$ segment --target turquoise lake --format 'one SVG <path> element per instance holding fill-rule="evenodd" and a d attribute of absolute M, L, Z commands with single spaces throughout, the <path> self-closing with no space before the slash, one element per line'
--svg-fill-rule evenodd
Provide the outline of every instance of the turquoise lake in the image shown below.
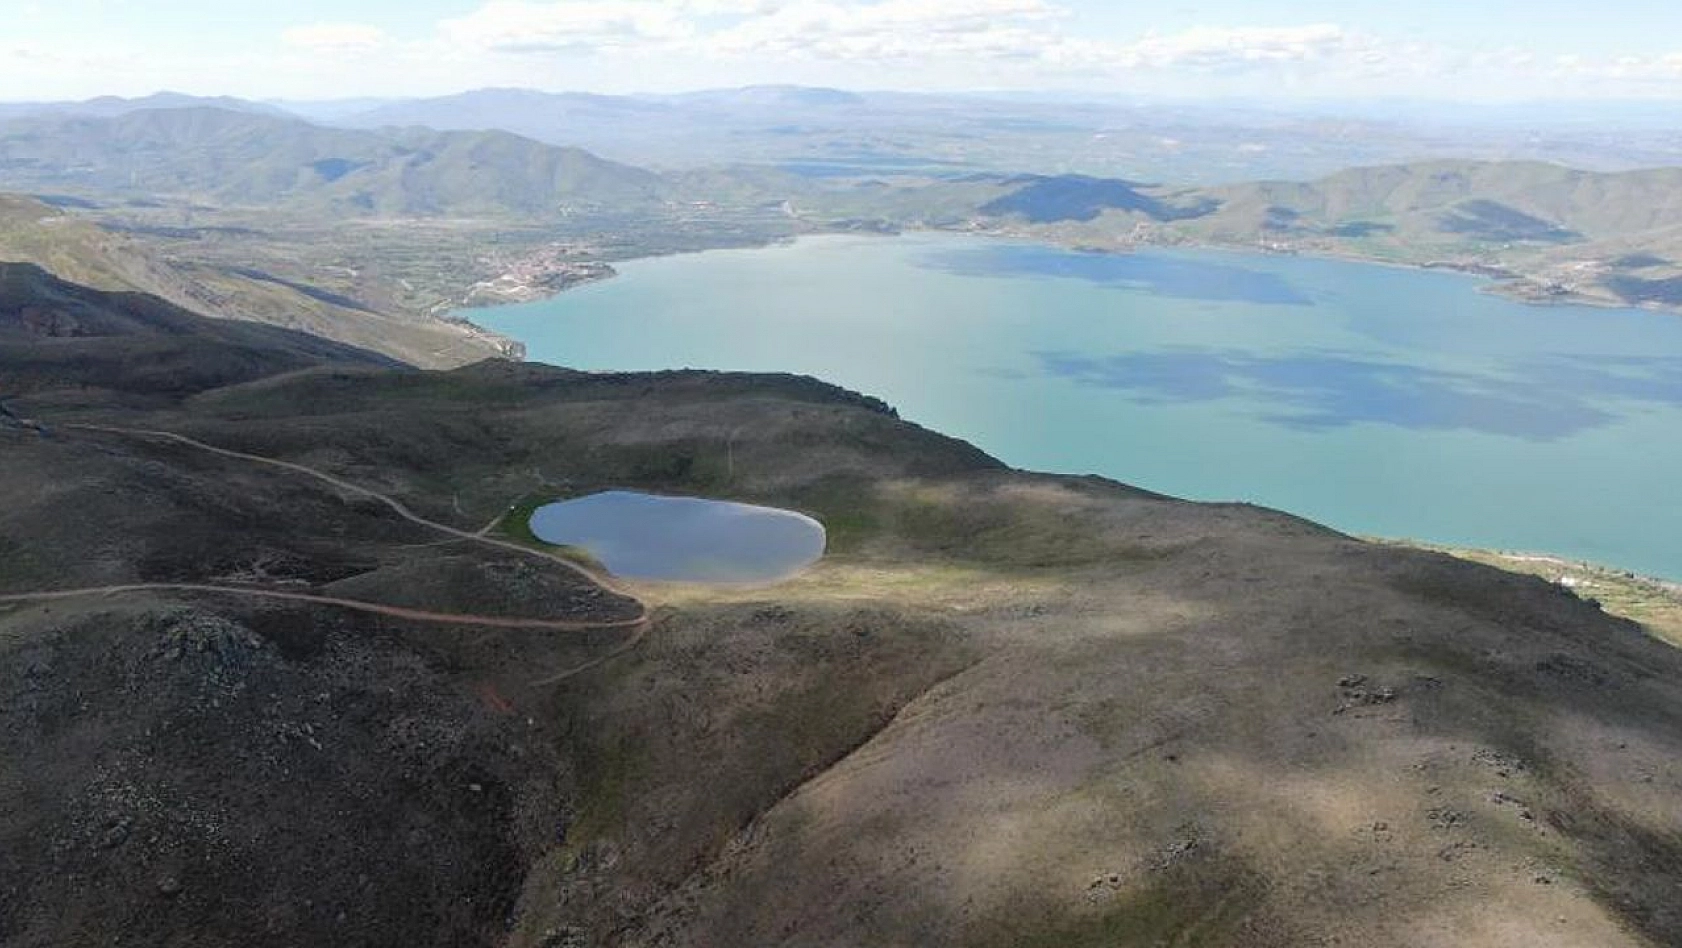
<path fill-rule="evenodd" d="M 1478 292 L 1480 281 L 1466 276 L 1317 259 L 1208 251 L 1153 251 L 1111 257 L 967 236 L 930 234 L 901 237 L 820 237 L 785 246 L 650 259 L 621 265 L 621 277 L 540 302 L 464 313 L 476 323 L 524 341 L 533 360 L 586 369 L 637 370 L 685 367 L 805 373 L 886 399 L 909 420 L 971 442 L 1015 467 L 1097 475 L 1194 500 L 1250 500 L 1356 533 L 1558 554 L 1682 580 L 1682 316 L 1639 310 L 1531 306 Z"/>

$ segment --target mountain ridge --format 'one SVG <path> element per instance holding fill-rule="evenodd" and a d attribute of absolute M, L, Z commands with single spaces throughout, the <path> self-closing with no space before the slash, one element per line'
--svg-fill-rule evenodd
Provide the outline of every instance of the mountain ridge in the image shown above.
<path fill-rule="evenodd" d="M 320 126 L 295 118 L 195 106 L 183 109 L 145 109 L 111 117 L 39 116 L 0 122 L 0 184 L 15 189 L 72 190 L 153 197 L 169 195 L 236 205 L 282 205 L 349 216 L 479 216 L 552 217 L 567 213 L 569 204 L 633 208 L 662 201 L 663 182 L 652 173 L 601 159 L 581 149 L 551 146 L 504 131 L 446 132 L 410 128 L 377 132 Z"/>

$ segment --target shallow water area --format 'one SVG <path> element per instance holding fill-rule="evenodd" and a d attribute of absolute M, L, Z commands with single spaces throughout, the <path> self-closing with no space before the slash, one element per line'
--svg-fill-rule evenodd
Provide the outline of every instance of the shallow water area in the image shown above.
<path fill-rule="evenodd" d="M 759 506 L 696 498 L 660 496 L 627 491 L 611 491 L 542 506 L 531 516 L 530 529 L 537 538 L 547 543 L 584 548 L 615 576 L 632 579 L 719 584 L 764 584 L 788 579 L 820 560 L 826 547 L 826 531 L 816 520 L 795 512 Z"/>

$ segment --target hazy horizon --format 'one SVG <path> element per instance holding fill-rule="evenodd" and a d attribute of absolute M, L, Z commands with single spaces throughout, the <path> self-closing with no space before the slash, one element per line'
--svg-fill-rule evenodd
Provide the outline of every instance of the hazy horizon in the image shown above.
<path fill-rule="evenodd" d="M 1107 105 L 1121 107 L 1175 107 L 1306 115 L 1324 114 L 1381 119 L 1452 120 L 1458 113 L 1470 116 L 1499 116 L 1508 120 L 1543 116 L 1564 122 L 1586 121 L 1614 122 L 1637 115 L 1670 122 L 1672 108 L 1682 109 L 1682 92 L 1674 99 L 1629 97 L 1596 99 L 1562 100 L 1535 95 L 1485 100 L 1460 100 L 1422 95 L 1362 95 L 1301 97 L 1249 95 L 1150 94 L 1057 88 L 959 88 L 938 90 L 768 82 L 733 85 L 615 91 L 594 88 L 505 85 L 462 86 L 433 93 L 379 95 L 351 93 L 326 96 L 245 96 L 215 89 L 191 90 L 163 87 L 135 93 L 104 92 L 68 97 L 34 97 L 0 96 L 0 106 L 62 105 L 111 100 L 131 102 L 170 97 L 204 100 L 223 99 L 274 107 L 319 107 L 329 111 L 336 106 L 376 107 L 383 104 L 451 98 L 486 93 L 532 93 L 555 97 L 580 96 L 658 100 L 764 89 L 834 92 L 865 97 L 892 96 L 987 100 L 1052 105 Z"/>
<path fill-rule="evenodd" d="M 1263 4 L 1216 0 L 1138 11 L 1095 0 L 313 0 L 235 11 L 213 0 L 175 0 L 163 6 L 127 0 L 23 0 L 0 41 L 0 101 L 76 100 L 103 95 L 138 96 L 160 89 L 261 100 L 425 97 L 487 87 L 658 94 L 769 83 L 920 92 L 1059 90 L 1062 94 L 1217 99 L 1264 95 L 1274 101 L 1393 99 L 1457 102 L 1682 100 L 1682 8 L 1646 9 L 1636 0 L 1606 0 L 1588 16 L 1579 4 L 1502 0 L 1476 5 L 1433 3 L 1402 5 L 1371 0 L 1276 0 Z"/>

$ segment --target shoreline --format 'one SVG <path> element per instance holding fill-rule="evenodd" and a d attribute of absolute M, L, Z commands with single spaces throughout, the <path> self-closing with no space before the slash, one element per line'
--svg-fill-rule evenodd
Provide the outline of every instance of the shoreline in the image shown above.
<path fill-rule="evenodd" d="M 866 232 L 855 229 L 813 230 L 765 241 L 624 257 L 602 264 L 609 271 L 596 278 L 562 286 L 530 299 L 504 301 L 454 309 L 445 317 L 492 338 L 505 338 L 519 351 L 518 361 L 525 361 L 525 343 L 482 327 L 461 313 L 552 300 L 575 288 L 606 282 L 622 275 L 613 264 L 730 250 L 757 250 L 791 245 L 804 239 L 853 236 L 898 237 L 913 235 L 960 236 L 1038 244 L 1076 253 L 1123 255 L 1143 249 L 1172 250 L 1228 254 L 1296 256 L 1421 272 L 1437 272 L 1458 275 L 1476 283 L 1475 292 L 1495 294 L 1527 305 L 1546 306 L 1580 305 L 1606 309 L 1624 309 L 1682 315 L 1682 308 L 1625 304 L 1589 299 L 1534 299 L 1503 293 L 1497 277 L 1438 262 L 1415 263 L 1363 257 L 1346 253 L 1284 253 L 1247 245 L 1197 242 L 1144 242 L 1125 247 L 1100 247 L 1005 230 L 983 230 L 954 227 L 909 227 L 893 232 Z M 1468 558 L 1501 561 L 1495 565 L 1538 574 L 1542 570 L 1573 570 L 1640 584 L 1674 600 L 1679 611 L 1677 644 L 1682 645 L 1682 581 L 1643 575 L 1615 567 L 1552 554 L 1473 547 L 1459 547 L 1405 538 L 1362 536 L 1363 540 L 1435 551 Z"/>
<path fill-rule="evenodd" d="M 463 299 L 439 304 L 431 314 L 435 319 L 472 327 L 480 332 L 499 335 L 460 314 L 467 312 L 544 302 L 558 298 L 569 291 L 611 281 L 622 275 L 617 265 L 680 256 L 739 250 L 756 250 L 789 245 L 804 237 L 851 233 L 844 231 L 817 231 L 760 241 L 725 244 L 714 247 L 658 251 L 597 260 L 579 261 L 571 266 L 589 269 L 589 274 L 559 281 L 557 285 L 523 283 L 508 290 L 495 290 L 492 286 L 502 278 L 480 281 L 469 286 Z M 474 292 L 504 292 L 510 295 L 479 300 L 471 299 Z"/>
<path fill-rule="evenodd" d="M 1460 263 L 1450 260 L 1403 261 L 1346 250 L 1326 249 L 1275 248 L 1259 244 L 1190 239 L 1139 239 L 1112 245 L 1004 228 L 992 229 L 956 225 L 948 227 L 904 228 L 908 233 L 951 233 L 1035 243 L 1075 253 L 1124 255 L 1149 249 L 1223 253 L 1335 261 L 1413 271 L 1455 274 L 1478 282 L 1476 291 L 1536 307 L 1560 307 L 1579 306 L 1596 309 L 1621 309 L 1682 316 L 1682 304 L 1629 301 L 1572 291 L 1556 294 L 1535 292 L 1549 285 L 1532 276 L 1498 264 Z"/>
<path fill-rule="evenodd" d="M 1570 291 L 1560 294 L 1543 294 L 1526 290 L 1547 286 L 1531 276 L 1496 265 L 1466 264 L 1435 260 L 1416 263 L 1363 255 L 1355 252 L 1327 250 L 1309 251 L 1277 251 L 1258 246 L 1191 241 L 1182 244 L 1146 242 L 1140 246 L 1159 248 L 1182 247 L 1199 251 L 1213 250 L 1274 256 L 1290 256 L 1385 267 L 1410 271 L 1454 274 L 1477 282 L 1476 292 L 1540 308 L 1579 307 L 1616 310 L 1621 309 L 1682 316 L 1682 305 L 1631 302 Z"/>
<path fill-rule="evenodd" d="M 556 287 L 524 287 L 534 293 L 529 298 L 476 301 L 464 299 L 432 314 L 440 320 L 464 324 L 492 337 L 504 338 L 459 313 L 552 300 L 573 289 L 610 281 L 621 275 L 615 264 L 718 251 L 763 249 L 794 244 L 804 238 L 859 235 L 895 238 L 910 234 L 944 234 L 1034 243 L 1074 253 L 1112 255 L 1127 255 L 1143 249 L 1174 250 L 1268 256 L 1283 256 L 1351 263 L 1411 271 L 1455 274 L 1478 284 L 1473 291 L 1536 307 L 1582 307 L 1596 309 L 1618 309 L 1682 316 L 1682 305 L 1628 302 L 1573 292 L 1556 296 L 1540 296 L 1519 291 L 1524 284 L 1537 285 L 1529 276 L 1492 265 L 1462 265 L 1447 261 L 1408 262 L 1333 250 L 1274 250 L 1263 246 L 1213 241 L 1141 241 L 1122 246 L 1105 246 L 1022 232 L 954 227 L 904 227 L 896 230 L 818 229 L 771 240 L 689 250 L 665 251 L 598 261 L 609 272 Z M 1484 267 L 1504 270 L 1506 277 L 1478 269 Z"/>
<path fill-rule="evenodd" d="M 1641 306 L 1589 298 L 1536 299 L 1504 292 L 1498 277 L 1439 262 L 1414 263 L 1370 258 L 1344 253 L 1283 253 L 1244 245 L 1192 242 L 1170 243 L 1147 242 L 1123 248 L 1093 247 L 1022 233 L 926 227 L 887 233 L 876 232 L 870 236 L 898 237 L 910 234 L 953 235 L 1036 243 L 1072 252 L 1122 255 L 1141 249 L 1182 249 L 1201 252 L 1298 256 L 1423 272 L 1446 272 L 1480 283 L 1475 292 L 1495 294 L 1523 304 L 1542 306 L 1582 305 L 1608 309 L 1629 309 L 1682 315 L 1682 309 L 1656 306 Z M 1659 622 L 1669 630 L 1660 635 L 1682 648 L 1682 582 L 1639 574 L 1619 568 L 1553 554 L 1474 547 L 1460 547 L 1404 538 L 1361 536 L 1365 541 L 1438 552 L 1560 582 L 1574 574 L 1583 574 L 1592 589 L 1601 586 L 1638 589 L 1666 600 L 1667 609 L 1675 609 L 1673 628 L 1662 615 Z M 448 318 L 490 336 L 509 339 L 525 361 L 525 344 L 519 340 L 501 336 L 456 313 L 555 299 L 571 289 L 605 282 L 621 275 L 617 269 L 604 261 L 606 272 L 595 278 L 567 284 L 530 299 L 510 300 L 452 310 Z M 722 250 L 753 250 L 792 244 L 805 238 L 861 235 L 855 230 L 817 230 L 771 241 L 625 257 L 612 263 L 619 263 Z M 1647 625 L 1649 621 L 1619 612 L 1613 612 Z"/>
<path fill-rule="evenodd" d="M 1682 597 L 1682 581 L 1643 573 L 1599 562 L 1533 550 L 1515 550 L 1492 547 L 1461 546 L 1408 538 L 1356 535 L 1360 539 L 1381 544 L 1398 545 L 1449 553 L 1485 556 L 1509 562 L 1527 564 L 1539 569 L 1548 568 L 1610 574 L 1651 585 L 1670 595 Z"/>

